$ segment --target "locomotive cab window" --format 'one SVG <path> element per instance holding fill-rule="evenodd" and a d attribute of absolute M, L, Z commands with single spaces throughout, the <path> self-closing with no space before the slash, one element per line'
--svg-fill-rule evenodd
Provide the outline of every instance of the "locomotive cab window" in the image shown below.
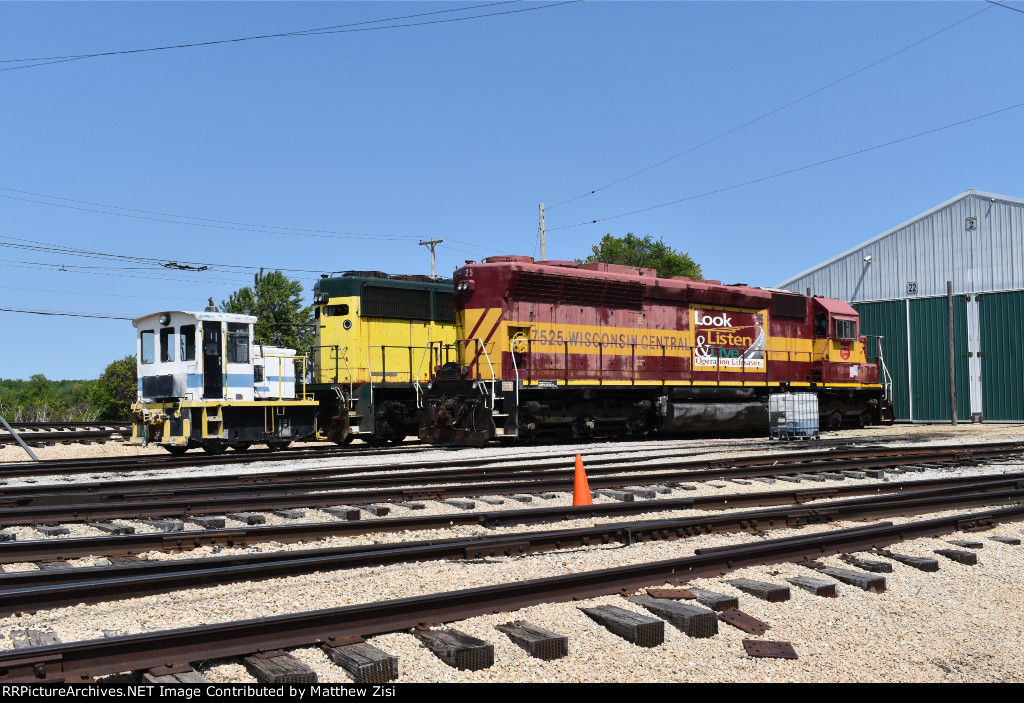
<path fill-rule="evenodd" d="M 826 313 L 819 313 L 815 315 L 814 324 L 814 337 L 826 337 L 828 333 L 828 317 Z"/>
<path fill-rule="evenodd" d="M 153 330 L 145 330 L 140 333 L 141 342 L 140 355 L 140 360 L 142 364 L 152 364 L 155 360 L 155 335 Z"/>
<path fill-rule="evenodd" d="M 174 342 L 173 338 L 174 332 L 174 328 L 164 328 L 160 330 L 160 362 L 174 362 Z"/>
<path fill-rule="evenodd" d="M 230 363 L 249 363 L 249 325 L 245 323 L 228 323 L 227 336 L 227 361 Z"/>
<path fill-rule="evenodd" d="M 349 304 L 340 304 L 338 305 L 333 305 L 323 306 L 323 315 L 326 317 L 332 317 L 345 316 L 349 314 Z"/>
<path fill-rule="evenodd" d="M 856 321 L 852 320 L 848 320 L 836 319 L 834 325 L 834 338 L 839 339 L 856 339 Z"/>
<path fill-rule="evenodd" d="M 180 357 L 182 361 L 195 361 L 195 349 L 196 325 L 183 325 L 180 329 L 180 338 L 181 352 Z"/>

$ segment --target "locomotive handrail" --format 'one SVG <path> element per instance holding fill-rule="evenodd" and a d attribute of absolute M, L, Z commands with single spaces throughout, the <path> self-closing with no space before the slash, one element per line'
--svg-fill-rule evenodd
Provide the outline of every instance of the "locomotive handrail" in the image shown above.
<path fill-rule="evenodd" d="M 518 340 L 515 336 L 510 340 L 509 347 L 511 360 L 515 374 L 514 399 L 514 406 L 518 409 L 519 399 L 519 372 L 516 360 L 515 342 Z M 514 425 L 518 434 L 518 420 Z M 529 339 L 524 336 L 523 338 L 529 346 Z"/>
<path fill-rule="evenodd" d="M 416 402 L 417 408 L 422 409 L 423 405 L 422 398 L 422 388 L 419 380 L 421 375 L 423 363 L 428 355 L 432 353 L 434 341 L 427 343 L 420 361 L 413 384 L 416 391 Z M 428 369 L 428 376 L 432 376 L 431 371 L 433 364 Z M 443 344 L 439 340 L 438 345 Z M 437 357 L 440 358 L 440 353 Z"/>
<path fill-rule="evenodd" d="M 349 384 L 348 382 L 349 390 L 348 398 L 351 399 L 353 395 L 353 375 L 347 359 L 347 346 L 340 351 L 345 354 L 343 358 L 346 366 L 346 370 L 348 374 Z M 338 351 L 338 345 L 334 345 L 336 356 L 336 367 L 337 365 L 337 358 L 339 358 Z M 346 405 L 346 411 L 348 409 Z"/>
<path fill-rule="evenodd" d="M 479 345 L 482 353 L 489 366 L 491 373 L 491 400 L 490 409 L 493 411 L 496 399 L 496 378 L 493 365 L 490 359 L 483 341 L 479 338 L 473 338 L 464 341 L 476 341 Z"/>
<path fill-rule="evenodd" d="M 302 390 L 300 394 L 304 400 L 306 397 L 306 384 L 305 380 L 306 376 L 306 367 L 307 355 L 300 355 L 267 354 L 263 353 L 260 355 L 265 359 L 271 358 L 278 359 L 285 359 L 302 360 Z M 283 368 L 279 360 L 277 373 L 278 375 L 278 393 L 277 398 L 283 398 Z"/>
<path fill-rule="evenodd" d="M 353 374 L 347 358 L 347 352 L 348 348 L 336 344 L 334 345 L 322 345 L 310 347 L 311 351 L 315 351 L 322 356 L 324 349 L 332 350 L 334 355 L 334 370 L 333 383 L 339 383 L 339 373 L 338 364 L 339 360 L 343 361 L 346 367 L 346 371 L 348 375 L 349 397 L 351 397 L 353 384 Z M 323 370 L 324 366 L 322 363 L 319 368 Z"/>
<path fill-rule="evenodd" d="M 882 341 L 885 337 L 882 335 L 864 335 L 865 337 L 877 339 L 877 359 L 882 372 L 883 377 L 882 381 L 884 398 L 887 400 L 891 400 L 892 379 L 884 359 L 884 354 Z"/>
<path fill-rule="evenodd" d="M 367 370 L 369 382 L 369 407 L 374 408 L 374 386 L 372 369 L 370 363 L 370 350 L 372 347 L 368 345 L 366 349 Z"/>

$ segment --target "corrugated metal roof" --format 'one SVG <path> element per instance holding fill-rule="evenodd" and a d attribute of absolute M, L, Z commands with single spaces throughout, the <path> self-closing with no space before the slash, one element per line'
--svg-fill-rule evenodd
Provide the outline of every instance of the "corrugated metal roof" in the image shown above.
<path fill-rule="evenodd" d="M 809 287 L 813 294 L 850 301 L 892 300 L 945 294 L 945 281 L 953 280 L 955 294 L 1024 288 L 1024 199 L 969 190 L 783 283 L 778 287 L 801 293 Z M 971 228 L 966 223 L 973 217 Z"/>

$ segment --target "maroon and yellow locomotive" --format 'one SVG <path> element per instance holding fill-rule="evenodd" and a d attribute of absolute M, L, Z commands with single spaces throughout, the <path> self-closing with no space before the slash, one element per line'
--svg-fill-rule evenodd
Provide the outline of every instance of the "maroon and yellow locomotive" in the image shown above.
<path fill-rule="evenodd" d="M 454 276 L 458 343 L 435 349 L 436 374 L 426 390 L 419 434 L 423 441 L 444 444 L 479 444 L 497 436 L 499 425 L 505 437 L 551 439 L 767 429 L 769 395 L 791 389 L 817 393 L 822 426 L 864 425 L 892 420 L 879 361 L 866 358 L 866 338 L 859 335 L 859 313 L 843 302 L 775 290 L 680 278 L 662 279 L 651 269 L 595 263 L 535 262 L 530 257 L 498 256 L 457 269 Z"/>

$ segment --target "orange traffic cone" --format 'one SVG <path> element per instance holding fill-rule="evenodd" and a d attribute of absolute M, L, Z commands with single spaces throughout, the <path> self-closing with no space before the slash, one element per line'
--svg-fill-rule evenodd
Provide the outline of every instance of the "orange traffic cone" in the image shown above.
<path fill-rule="evenodd" d="M 574 484 L 573 505 L 592 505 L 593 503 L 581 455 L 577 454 L 575 464 L 575 475 Z"/>

